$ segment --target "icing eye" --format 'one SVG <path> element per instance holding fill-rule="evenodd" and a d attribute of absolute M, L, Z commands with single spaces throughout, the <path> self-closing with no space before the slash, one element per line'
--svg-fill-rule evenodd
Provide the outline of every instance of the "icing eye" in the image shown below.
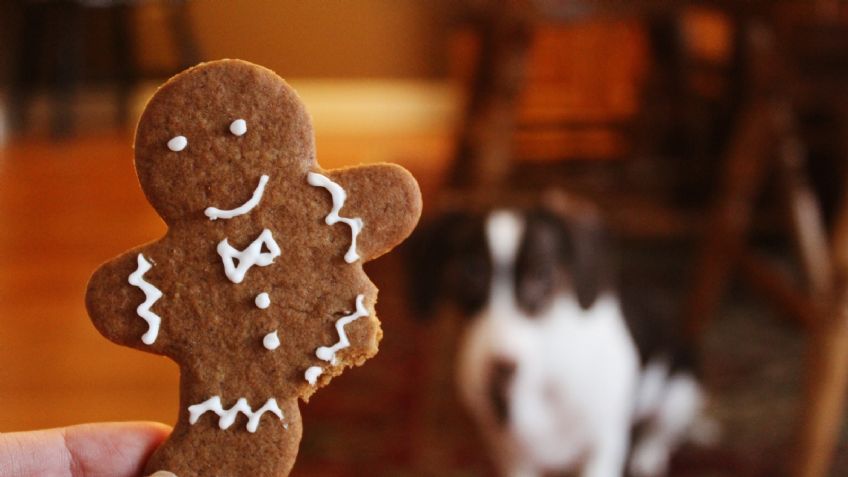
<path fill-rule="evenodd" d="M 230 124 L 229 129 L 231 133 L 237 136 L 243 136 L 247 131 L 247 125 L 245 119 L 236 119 Z"/>
<path fill-rule="evenodd" d="M 167 146 L 170 150 L 175 152 L 179 152 L 183 150 L 187 147 L 188 143 L 187 138 L 184 136 L 179 135 L 174 137 L 168 141 Z"/>

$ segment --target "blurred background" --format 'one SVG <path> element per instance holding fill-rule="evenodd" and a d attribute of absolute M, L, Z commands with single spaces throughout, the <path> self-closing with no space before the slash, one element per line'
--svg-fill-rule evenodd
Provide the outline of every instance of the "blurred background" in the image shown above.
<path fill-rule="evenodd" d="M 116 346 L 101 337 L 89 322 L 82 303 L 87 277 L 99 263 L 131 247 L 158 237 L 166 230 L 139 190 L 132 164 L 132 130 L 147 98 L 171 75 L 204 59 L 241 58 L 273 69 L 297 89 L 314 119 L 319 161 L 324 168 L 387 161 L 410 168 L 423 187 L 426 222 L 458 204 L 521 201 L 553 186 L 590 198 L 600 206 L 620 243 L 622 261 L 674 300 L 681 325 L 697 344 L 711 414 L 722 426 L 721 440 L 709 448 L 685 448 L 674 458 L 672 476 L 848 476 L 848 442 L 842 410 L 848 378 L 848 318 L 845 305 L 848 229 L 842 204 L 848 146 L 848 7 L 839 1 L 639 1 L 488 0 L 180 1 L 1 1 L 0 10 L 0 433 L 110 419 L 175 421 L 178 399 L 177 367 L 165 359 Z M 365 366 L 345 373 L 303 408 L 305 435 L 293 476 L 493 476 L 486 448 L 455 398 L 453 364 L 462 324 L 448 316 L 424 322 L 415 319 L 405 296 L 404 247 L 365 267 L 381 291 L 379 309 L 385 332 L 380 354 Z"/>

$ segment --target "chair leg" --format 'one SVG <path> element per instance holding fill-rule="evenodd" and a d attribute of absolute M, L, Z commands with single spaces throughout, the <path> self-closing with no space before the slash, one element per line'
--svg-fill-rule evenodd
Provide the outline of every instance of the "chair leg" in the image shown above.
<path fill-rule="evenodd" d="M 833 282 L 833 273 L 826 227 L 821 212 L 821 207 L 809 181 L 805 169 L 806 151 L 799 137 L 788 108 L 783 116 L 778 117 L 778 127 L 782 130 L 781 139 L 778 145 L 777 163 L 780 181 L 792 227 L 792 232 L 797 251 L 810 291 L 815 298 L 831 297 Z"/>
<path fill-rule="evenodd" d="M 25 130 L 27 121 L 29 102 L 32 96 L 35 80 L 37 76 L 38 59 L 45 44 L 43 36 L 44 32 L 44 9 L 42 5 L 29 2 L 23 2 L 22 11 L 22 23 L 17 47 L 18 47 L 17 65 L 11 86 L 10 105 L 10 116 L 12 129 L 16 131 Z"/>
<path fill-rule="evenodd" d="M 843 421 L 844 407 L 848 382 L 848 312 L 848 298 L 844 295 L 829 311 L 836 314 L 829 317 L 809 339 L 807 346 L 805 390 L 800 422 L 798 450 L 795 454 L 794 477 L 825 477 L 828 473 Z"/>
<path fill-rule="evenodd" d="M 835 285 L 829 305 L 825 307 L 814 332 L 808 339 L 804 399 L 799 424 L 797 449 L 794 454 L 793 477 L 823 477 L 827 475 L 835 450 L 839 433 L 844 423 L 844 409 L 848 386 L 848 199 L 843 199 L 834 230 L 832 246 L 832 261 L 834 265 Z"/>
<path fill-rule="evenodd" d="M 132 43 L 133 33 L 132 10 L 128 5 L 121 3 L 111 8 L 111 17 L 114 42 L 114 62 L 116 69 L 117 90 L 116 91 L 117 99 L 116 121 L 120 126 L 125 127 L 129 124 L 131 94 L 134 86 L 136 77 L 134 47 Z"/>
<path fill-rule="evenodd" d="M 736 132 L 730 146 L 718 192 L 718 199 L 707 222 L 706 237 L 696 262 L 694 283 L 686 304 L 687 330 L 692 338 L 698 337 L 712 319 L 733 269 L 737 256 L 743 251 L 756 197 L 761 188 L 766 169 L 766 164 L 769 153 L 769 137 L 772 131 L 770 116 L 772 109 L 767 102 L 755 102 L 748 105 L 740 116 Z"/>
<path fill-rule="evenodd" d="M 58 37 L 56 52 L 56 73 L 53 88 L 55 107 L 51 128 L 54 137 L 64 137 L 71 134 L 74 126 L 73 111 L 73 99 L 78 83 L 84 60 L 82 44 L 84 31 L 82 6 L 74 2 L 64 2 L 53 5 L 56 9 L 51 19 L 51 27 L 57 31 Z"/>
<path fill-rule="evenodd" d="M 179 64 L 180 69 L 184 69 L 194 65 L 200 61 L 199 49 L 192 30 L 188 9 L 188 5 L 186 0 L 171 0 L 172 7 L 170 16 L 169 16 L 171 32 L 178 52 Z"/>
<path fill-rule="evenodd" d="M 449 180 L 451 187 L 464 188 L 472 186 L 488 189 L 503 182 L 509 172 L 518 96 L 524 82 L 527 56 L 533 27 L 520 13 L 512 12 L 509 7 L 501 5 L 480 23 L 481 46 L 472 91 Z"/>

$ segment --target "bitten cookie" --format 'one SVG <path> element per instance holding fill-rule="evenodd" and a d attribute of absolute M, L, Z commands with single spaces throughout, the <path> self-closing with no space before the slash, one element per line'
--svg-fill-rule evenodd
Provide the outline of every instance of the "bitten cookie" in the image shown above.
<path fill-rule="evenodd" d="M 297 398 L 306 399 L 347 367 L 361 364 L 376 353 L 382 333 L 374 308 L 378 291 L 363 272 L 362 264 L 385 253 L 411 234 L 423 207 L 417 183 L 407 171 L 397 165 L 383 164 L 324 171 L 316 163 L 312 122 L 294 90 L 272 71 L 243 61 L 224 60 L 205 63 L 178 74 L 162 86 L 146 106 L 135 136 L 135 166 L 144 194 L 169 227 L 164 238 L 132 250 L 104 264 L 91 277 L 85 301 L 93 323 L 104 336 L 116 343 L 172 358 L 181 368 L 180 414 L 173 433 L 148 461 L 145 475 L 164 470 L 181 477 L 287 476 L 295 461 L 302 430 Z"/>

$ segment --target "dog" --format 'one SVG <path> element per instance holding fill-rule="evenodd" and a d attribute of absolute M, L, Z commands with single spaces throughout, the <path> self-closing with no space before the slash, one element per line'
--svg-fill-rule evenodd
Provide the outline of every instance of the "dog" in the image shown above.
<path fill-rule="evenodd" d="M 538 207 L 519 209 L 496 209 L 484 213 L 448 212 L 413 236 L 410 289 L 413 303 L 420 315 L 431 316 L 444 304 L 451 304 L 468 319 L 458 351 L 456 378 L 460 398 L 480 428 L 501 475 L 513 477 L 539 476 L 551 472 L 575 472 L 582 477 L 658 477 L 666 475 L 671 455 L 702 419 L 706 396 L 698 379 L 691 349 L 674 329 L 661 307 L 653 306 L 636 284 L 624 285 L 615 270 L 610 238 L 598 213 L 586 206 Z"/>

